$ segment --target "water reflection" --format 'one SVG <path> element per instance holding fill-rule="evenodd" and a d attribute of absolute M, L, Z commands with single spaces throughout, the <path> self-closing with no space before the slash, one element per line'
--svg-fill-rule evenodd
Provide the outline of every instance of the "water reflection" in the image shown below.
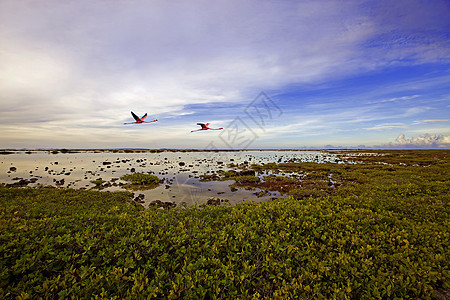
<path fill-rule="evenodd" d="M 214 174 L 221 170 L 227 171 L 243 165 L 306 161 L 319 163 L 324 162 L 342 162 L 345 157 L 337 152 L 331 153 L 324 151 L 247 151 L 225 152 L 168 152 L 153 153 L 149 152 L 135 153 L 120 153 L 104 151 L 85 151 L 74 153 L 60 153 L 54 154 L 48 151 L 17 151 L 12 154 L 0 156 L 0 182 L 6 184 L 17 183 L 21 180 L 26 181 L 28 186 L 52 186 L 82 189 L 96 189 L 96 184 L 91 182 L 100 179 L 104 182 L 100 188 L 107 191 L 123 190 L 122 184 L 126 183 L 118 179 L 122 176 L 133 172 L 153 174 L 164 180 L 163 184 L 155 189 L 135 191 L 135 195 L 144 194 L 144 207 L 153 201 L 173 202 L 177 204 L 198 205 L 206 203 L 209 199 L 218 198 L 222 204 L 229 203 L 230 205 L 244 201 L 266 201 L 274 197 L 281 197 L 280 193 L 262 191 L 258 189 L 229 188 L 234 181 L 220 181 L 200 182 L 200 174 Z M 270 174 L 256 174 L 261 178 Z M 289 176 L 295 176 L 295 174 L 283 174 Z"/>

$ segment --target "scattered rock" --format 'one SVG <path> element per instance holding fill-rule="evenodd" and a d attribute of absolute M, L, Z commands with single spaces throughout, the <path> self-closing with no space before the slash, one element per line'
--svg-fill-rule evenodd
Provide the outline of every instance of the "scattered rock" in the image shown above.
<path fill-rule="evenodd" d="M 268 193 L 264 191 L 260 191 L 258 192 L 252 193 L 255 195 L 259 198 L 264 196 Z"/>
<path fill-rule="evenodd" d="M 253 170 L 244 170 L 239 172 L 239 176 L 249 176 L 247 175 L 255 176 L 255 171 Z"/>
<path fill-rule="evenodd" d="M 139 194 L 138 196 L 134 198 L 134 201 L 138 203 L 143 203 L 146 201 L 142 200 L 146 197 L 145 196 L 144 194 Z"/>
<path fill-rule="evenodd" d="M 149 207 L 163 208 L 167 208 L 176 207 L 176 204 L 173 202 L 164 202 L 160 200 L 153 200 L 149 205 Z"/>
<path fill-rule="evenodd" d="M 212 198 L 208 198 L 206 204 L 207 205 L 220 205 L 220 201 L 221 202 L 220 198 L 216 197 L 210 197 Z"/>

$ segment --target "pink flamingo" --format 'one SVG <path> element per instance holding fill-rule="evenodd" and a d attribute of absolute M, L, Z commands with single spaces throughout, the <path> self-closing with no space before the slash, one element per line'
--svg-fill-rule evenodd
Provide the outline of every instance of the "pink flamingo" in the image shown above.
<path fill-rule="evenodd" d="M 202 128 L 200 129 L 191 131 L 191 133 L 194 132 L 204 130 L 221 130 L 224 128 L 218 128 L 216 129 L 208 127 L 210 123 L 205 124 L 201 123 L 197 123 L 198 126 L 199 124 Z"/>
<path fill-rule="evenodd" d="M 137 115 L 132 112 L 131 113 L 132 115 L 135 120 L 135 122 L 127 123 L 123 123 L 126 124 L 132 124 L 149 123 L 156 122 L 157 120 L 157 119 L 150 121 L 145 121 L 143 120 L 147 117 L 147 113 L 145 113 L 140 119 Z"/>

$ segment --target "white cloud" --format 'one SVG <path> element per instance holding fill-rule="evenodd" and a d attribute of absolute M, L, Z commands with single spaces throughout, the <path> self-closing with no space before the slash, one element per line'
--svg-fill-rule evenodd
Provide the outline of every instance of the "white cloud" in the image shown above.
<path fill-rule="evenodd" d="M 447 122 L 450 120 L 417 120 L 412 122 L 412 125 L 420 125 L 430 123 L 443 122 Z"/>
<path fill-rule="evenodd" d="M 395 97 L 378 101 L 371 103 L 376 103 L 391 102 L 402 101 L 414 99 L 420 97 L 420 95 L 413 95 L 409 96 Z"/>
<path fill-rule="evenodd" d="M 384 124 L 379 124 L 372 127 L 366 128 L 363 129 L 370 130 L 384 130 L 389 129 L 402 128 L 406 127 L 406 125 L 402 123 L 382 123 Z"/>
<path fill-rule="evenodd" d="M 159 119 L 196 115 L 195 109 L 185 107 L 194 104 L 202 105 L 219 102 L 238 103 L 251 99 L 262 90 L 279 89 L 291 84 L 309 84 L 342 77 L 395 64 L 407 59 L 409 63 L 444 61 L 450 56 L 445 44 L 447 39 L 439 39 L 445 9 L 434 9 L 431 15 L 426 14 L 418 1 L 406 2 L 402 1 L 390 10 L 385 10 L 386 3 L 366 6 L 359 1 L 303 1 L 299 2 L 255 1 L 158 1 L 109 1 L 105 2 L 77 1 L 26 1 L 0 0 L 0 126 L 0 130 L 7 132 L 10 124 L 16 126 L 16 136 L 28 137 L 27 130 L 32 127 L 40 134 L 43 142 L 62 138 L 64 131 L 76 132 L 82 128 L 76 139 L 90 144 L 100 140 L 116 142 L 118 125 L 128 119 L 130 110 L 151 115 Z M 166 131 L 153 136 L 180 138 L 174 131 Z M 412 31 L 416 28 L 426 28 L 428 34 L 415 37 Z M 417 98 L 415 95 L 386 99 L 390 102 Z M 96 138 L 81 138 L 90 126 Z M 142 131 L 131 129 L 136 135 L 132 138 L 146 138 Z M 408 111 L 409 116 L 421 112 L 424 108 Z M 221 115 L 211 110 L 211 119 L 217 119 Z M 131 135 L 122 135 L 121 139 L 131 141 Z M 293 128 L 285 127 L 288 133 Z"/>
<path fill-rule="evenodd" d="M 450 135 L 442 135 L 444 134 L 436 135 L 438 134 L 433 135 L 427 134 L 415 136 L 417 137 L 406 138 L 405 134 L 401 134 L 396 138 L 394 143 L 390 143 L 381 147 L 395 147 L 412 148 L 416 147 L 423 148 L 450 148 Z"/>

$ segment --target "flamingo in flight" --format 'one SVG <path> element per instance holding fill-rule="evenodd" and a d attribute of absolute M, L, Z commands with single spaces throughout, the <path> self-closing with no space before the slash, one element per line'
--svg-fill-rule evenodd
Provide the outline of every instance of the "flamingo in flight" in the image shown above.
<path fill-rule="evenodd" d="M 140 118 L 135 114 L 132 111 L 131 114 L 135 120 L 135 122 L 127 123 L 123 123 L 126 124 L 132 124 L 149 123 L 156 122 L 157 120 L 157 119 L 150 121 L 145 121 L 143 120 L 147 117 L 147 113 Z"/>
<path fill-rule="evenodd" d="M 198 123 L 196 124 L 201 126 L 201 129 L 191 131 L 191 133 L 193 132 L 205 130 L 221 130 L 224 128 L 218 128 L 216 129 L 208 127 L 210 123 L 205 124 L 201 123 Z"/>

